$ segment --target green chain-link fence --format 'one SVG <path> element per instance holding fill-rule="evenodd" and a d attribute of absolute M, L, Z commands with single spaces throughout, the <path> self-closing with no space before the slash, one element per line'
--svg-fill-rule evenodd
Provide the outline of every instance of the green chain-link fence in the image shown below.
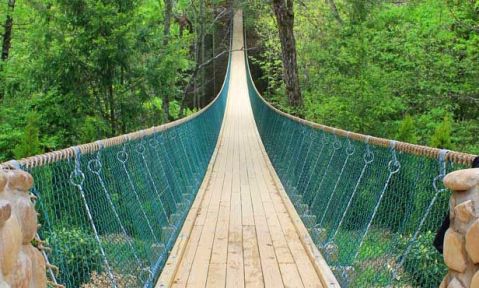
<path fill-rule="evenodd" d="M 206 173 L 209 161 L 215 148 L 222 123 L 229 83 L 229 67 L 223 87 L 214 103 L 197 115 L 182 123 L 152 134 L 136 132 L 131 140 L 126 134 L 121 144 L 103 145 L 109 141 L 97 141 L 93 152 L 86 152 L 78 147 L 70 148 L 61 159 L 49 160 L 48 156 L 39 156 L 45 163 L 22 162 L 21 168 L 32 174 L 35 181 L 32 193 L 37 196 L 36 204 L 42 226 L 40 236 L 52 250 L 46 254 L 50 263 L 58 267 L 58 271 L 48 271 L 51 282 L 70 287 L 153 287 L 177 238 L 186 216 Z"/>
<path fill-rule="evenodd" d="M 364 137 L 364 141 L 353 140 L 348 134 L 341 136 L 333 132 L 328 132 L 297 121 L 280 114 L 265 103 L 255 88 L 252 79 L 248 77 L 249 90 L 255 118 L 263 143 L 284 187 L 315 242 L 343 287 L 438 287 L 447 270 L 442 255 L 432 246 L 435 234 L 448 212 L 449 192 L 443 188 L 441 180 L 445 173 L 464 167 L 445 160 L 447 151 L 441 151 L 437 159 L 403 152 L 396 148 L 396 142 L 390 141 L 389 148 L 368 143 L 370 138 Z"/>

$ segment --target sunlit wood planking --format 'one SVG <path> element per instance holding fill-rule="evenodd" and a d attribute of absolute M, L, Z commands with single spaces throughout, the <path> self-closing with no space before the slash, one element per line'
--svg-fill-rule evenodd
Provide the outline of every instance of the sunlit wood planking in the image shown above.
<path fill-rule="evenodd" d="M 285 195 L 266 155 L 255 124 L 249 100 L 243 51 L 234 51 L 232 55 L 229 93 L 223 126 L 211 171 L 205 180 L 208 184 L 201 201 L 195 201 L 199 205 L 197 213 L 188 215 L 188 223 L 194 223 L 181 244 L 178 240 L 175 245 L 181 253 L 181 259 L 173 261 L 166 276 L 162 274 L 159 282 L 165 286 L 180 287 L 323 287 L 317 263 L 312 262 L 315 258 L 311 254 L 310 248 L 304 246 L 303 236 L 297 233 L 305 228 L 298 221 L 299 217 L 290 207 L 291 203 L 285 200 Z M 243 48 L 242 13 L 237 11 L 234 22 L 233 50 Z"/>

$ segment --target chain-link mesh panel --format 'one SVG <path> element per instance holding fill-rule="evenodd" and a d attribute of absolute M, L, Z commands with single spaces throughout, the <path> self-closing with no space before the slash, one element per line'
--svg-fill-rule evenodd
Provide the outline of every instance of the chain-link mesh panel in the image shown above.
<path fill-rule="evenodd" d="M 437 230 L 448 213 L 449 192 L 441 187 L 444 173 L 464 167 L 444 160 L 447 151 L 442 151 L 437 159 L 405 153 L 395 149 L 395 142 L 391 140 L 389 148 L 368 144 L 368 138 L 363 142 L 323 131 L 281 115 L 266 104 L 255 88 L 252 79 L 248 77 L 249 90 L 255 118 L 263 143 L 276 171 L 305 225 L 340 283 L 344 287 L 438 287 L 447 270 L 441 254 L 434 249 L 433 242 Z"/>
<path fill-rule="evenodd" d="M 168 257 L 207 170 L 208 164 L 216 145 L 222 122 L 228 89 L 229 67 L 224 86 L 215 102 L 199 115 L 186 122 L 159 132 L 132 140 L 126 138 L 123 144 L 105 147 L 99 141 L 100 150 L 90 153 L 81 153 L 79 148 L 74 148 L 75 156 L 31 168 L 21 167 L 33 175 L 35 182 L 32 192 L 38 197 L 36 204 L 42 226 L 40 236 L 52 249 L 47 255 L 50 263 L 60 268 L 54 276 L 56 282 L 67 287 L 152 287 Z"/>

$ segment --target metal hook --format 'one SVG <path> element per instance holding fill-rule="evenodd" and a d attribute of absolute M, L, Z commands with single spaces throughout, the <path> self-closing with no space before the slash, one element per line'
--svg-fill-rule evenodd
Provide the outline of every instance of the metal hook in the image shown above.
<path fill-rule="evenodd" d="M 99 140 L 95 142 L 98 146 L 99 148 L 97 152 L 96 159 L 97 157 L 97 161 L 100 161 L 100 154 L 101 154 L 100 152 L 103 148 L 104 150 L 104 145 L 102 140 Z"/>
<path fill-rule="evenodd" d="M 98 140 L 94 142 L 98 145 L 100 151 L 101 150 L 105 147 L 104 146 L 103 141 L 102 140 Z"/>
<path fill-rule="evenodd" d="M 446 190 L 448 190 L 444 188 L 440 189 L 438 186 L 438 181 L 442 180 L 445 177 L 447 168 L 447 164 L 446 157 L 449 150 L 445 149 L 441 149 L 438 156 L 439 166 L 439 173 L 433 180 L 433 187 L 437 192 L 441 192 Z"/>
<path fill-rule="evenodd" d="M 72 185 L 79 187 L 81 187 L 85 179 L 85 176 L 80 167 L 81 163 L 80 161 L 81 153 L 80 148 L 77 146 L 72 147 L 75 157 L 75 167 L 71 174 L 70 175 L 70 181 Z"/>
<path fill-rule="evenodd" d="M 445 149 L 441 149 L 439 152 L 438 158 L 440 166 L 440 174 L 441 176 L 445 176 L 446 174 L 446 168 L 447 164 L 446 157 L 449 150 Z"/>
<path fill-rule="evenodd" d="M 391 140 L 389 145 L 392 155 L 392 159 L 388 164 L 388 168 L 391 174 L 395 174 L 396 173 L 400 170 L 401 166 L 401 165 L 397 158 L 396 149 L 395 150 L 397 142 L 398 141 L 392 140 Z"/>
<path fill-rule="evenodd" d="M 397 142 L 398 141 L 392 140 L 391 139 L 389 146 L 390 149 L 393 157 L 393 159 L 396 163 L 398 161 L 397 159 L 396 148 L 395 150 Z"/>
<path fill-rule="evenodd" d="M 80 171 L 80 162 L 81 152 L 78 146 L 74 146 L 73 149 L 75 157 L 75 169 L 76 171 Z"/>
<path fill-rule="evenodd" d="M 349 156 L 353 155 L 355 151 L 355 147 L 352 144 L 350 137 L 351 132 L 348 131 L 346 136 L 348 144 L 348 147 L 346 148 L 346 152 Z"/>

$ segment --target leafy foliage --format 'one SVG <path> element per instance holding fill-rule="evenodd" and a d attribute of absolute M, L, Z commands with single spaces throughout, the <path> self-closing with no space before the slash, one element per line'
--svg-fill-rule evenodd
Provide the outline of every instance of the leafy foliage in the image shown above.
<path fill-rule="evenodd" d="M 282 86 L 280 66 L 273 65 L 279 59 L 279 42 L 268 6 L 256 1 L 250 10 L 248 47 L 262 47 L 249 53 L 255 67 L 251 69 L 257 85 L 268 100 L 281 109 L 319 123 L 371 135 L 425 145 L 479 154 L 477 142 L 479 130 L 479 68 L 474 64 L 479 58 L 479 1 L 447 1 L 429 0 L 407 1 L 348 0 L 314 1 L 296 1 L 296 36 L 304 105 L 299 113 L 288 105 Z M 437 174 L 437 161 L 404 153 L 397 153 L 402 168 L 384 185 L 389 173 L 373 165 L 388 165 L 390 155 L 374 147 L 375 160 L 360 182 L 345 184 L 346 191 L 355 191 L 341 224 L 341 229 L 335 230 L 336 213 L 348 199 L 337 197 L 336 186 L 328 184 L 305 190 L 297 184 L 302 182 L 289 167 L 286 159 L 294 159 L 297 145 L 284 146 L 278 139 L 285 134 L 275 132 L 274 126 L 284 120 L 271 120 L 268 109 L 256 109 L 262 113 L 257 119 L 269 155 L 289 155 L 271 158 L 286 189 L 298 203 L 298 213 L 302 215 L 302 203 L 308 203 L 308 196 L 313 194 L 319 198 L 333 199 L 332 210 L 312 209 L 315 216 L 322 218 L 318 231 L 312 230 L 313 237 L 338 279 L 353 287 L 438 287 L 447 270 L 441 255 L 435 249 L 432 242 L 448 208 L 449 195 L 445 193 L 434 194 L 432 180 Z M 337 156 L 321 163 L 317 171 L 339 171 Z M 345 175 L 352 177 L 360 168 L 348 162 Z M 328 183 L 330 177 L 310 173 L 312 180 L 321 177 L 320 183 Z M 338 13 L 334 13 L 331 3 L 335 3 Z M 312 157 L 307 153 L 306 162 L 311 162 Z M 272 132 L 268 131 L 270 123 L 274 123 Z"/>
<path fill-rule="evenodd" d="M 332 1 L 298 1 L 295 10 L 296 35 L 301 82 L 305 104 L 300 114 L 312 121 L 349 130 L 371 135 L 479 154 L 477 143 L 479 128 L 479 69 L 476 64 L 479 58 L 479 7 L 476 1 L 452 1 L 424 0 L 416 1 L 336 0 Z M 267 6 L 257 2 L 250 10 L 253 15 L 250 20 L 258 39 L 251 47 L 260 46 L 261 50 L 251 52 L 255 64 L 261 68 L 261 86 L 270 100 L 284 110 L 294 112 L 288 106 L 280 83 L 281 65 L 272 65 L 279 60 L 279 41 L 274 31 L 275 25 Z M 341 22 L 335 15 L 330 2 L 336 3 Z"/>
<path fill-rule="evenodd" d="M 397 132 L 396 139 L 405 142 L 413 143 L 417 142 L 417 138 L 413 119 L 410 115 L 406 115 L 399 125 L 398 134 Z"/>
<path fill-rule="evenodd" d="M 447 116 L 445 116 L 442 123 L 441 123 L 437 126 L 433 135 L 432 136 L 430 145 L 434 147 L 447 148 L 451 148 L 452 145 L 451 140 L 452 127 L 452 123 L 451 119 Z"/>
<path fill-rule="evenodd" d="M 27 124 L 24 131 L 22 136 L 20 138 L 20 143 L 15 147 L 13 151 L 16 158 L 21 158 L 29 155 L 33 155 L 41 153 L 39 140 L 38 115 L 33 112 L 28 113 L 26 118 Z"/>
<path fill-rule="evenodd" d="M 47 242 L 50 246 L 55 247 L 50 254 L 50 260 L 54 263 L 58 263 L 59 267 L 62 272 L 59 281 L 61 283 L 65 283 L 70 287 L 80 287 L 81 284 L 89 282 L 92 271 L 102 272 L 102 262 L 98 245 L 93 236 L 83 230 L 76 228 L 59 228 L 47 237 Z"/>
<path fill-rule="evenodd" d="M 432 231 L 427 231 L 418 237 L 416 242 L 412 244 L 410 252 L 405 256 L 404 263 L 404 270 L 408 275 L 405 277 L 412 279 L 419 288 L 427 285 L 436 287 L 440 285 L 438 279 L 442 279 L 443 275 L 447 274 L 447 268 L 443 263 L 442 255 L 438 254 L 432 244 L 435 235 Z M 405 239 L 399 244 L 405 247 L 409 244 Z"/>
<path fill-rule="evenodd" d="M 189 96 L 183 92 L 193 73 L 196 57 L 197 25 L 201 22 L 209 27 L 206 36 L 223 33 L 222 28 L 228 23 L 229 13 L 219 14 L 214 5 L 226 10 L 227 4 L 210 1 L 207 17 L 199 18 L 195 16 L 198 3 L 191 4 L 188 0 L 173 1 L 169 36 L 164 33 L 165 2 L 150 0 L 123 0 L 119 1 L 99 0 L 49 0 L 45 1 L 16 1 L 15 9 L 10 12 L 14 20 L 12 44 L 8 61 L 0 61 L 0 161 L 41 153 L 117 135 L 160 124 L 164 121 L 177 119 L 196 107 L 191 107 Z M 213 55 L 229 43 L 227 37 L 216 40 L 216 47 L 207 47 L 207 52 Z M 174 19 L 179 15 L 192 21 L 192 29 L 186 29 L 180 34 L 180 23 Z M 0 5 L 0 31 L 2 33 L 8 5 L 3 1 Z M 157 100 L 165 97 L 170 101 L 173 111 L 163 118 L 163 102 Z M 214 95 L 212 88 L 204 89 L 204 106 Z M 225 66 L 215 65 L 215 70 L 223 71 Z M 222 81 L 222 77 L 216 76 L 214 85 Z M 29 111 L 35 111 L 36 116 L 31 116 Z M 210 83 L 210 79 L 205 77 L 205 82 Z"/>

